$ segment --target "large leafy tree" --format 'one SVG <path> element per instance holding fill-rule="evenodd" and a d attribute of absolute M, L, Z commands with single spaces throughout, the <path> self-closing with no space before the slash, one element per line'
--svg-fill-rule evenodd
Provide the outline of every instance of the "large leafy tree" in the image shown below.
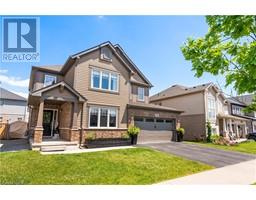
<path fill-rule="evenodd" d="M 206 18 L 209 28 L 207 34 L 203 37 L 195 39 L 192 38 L 188 38 L 185 44 L 181 48 L 183 54 L 186 60 L 190 60 L 192 63 L 192 69 L 195 73 L 195 77 L 201 77 L 205 71 L 215 75 L 224 75 L 226 79 L 226 86 L 232 84 L 239 94 L 247 93 L 256 93 L 256 16 L 207 16 Z M 247 111 L 256 111 L 256 98 Z"/>

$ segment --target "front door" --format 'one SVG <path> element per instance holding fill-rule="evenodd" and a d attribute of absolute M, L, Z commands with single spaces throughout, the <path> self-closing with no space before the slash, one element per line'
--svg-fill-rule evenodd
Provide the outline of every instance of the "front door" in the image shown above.
<path fill-rule="evenodd" d="M 43 115 L 43 128 L 44 128 L 43 132 L 43 136 L 52 136 L 53 128 L 53 110 L 44 110 Z"/>

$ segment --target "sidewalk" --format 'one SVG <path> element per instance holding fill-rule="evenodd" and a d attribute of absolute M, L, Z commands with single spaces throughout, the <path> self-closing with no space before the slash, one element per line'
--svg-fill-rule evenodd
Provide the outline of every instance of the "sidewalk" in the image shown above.
<path fill-rule="evenodd" d="M 211 170 L 183 177 L 159 183 L 157 184 L 163 185 L 182 184 L 180 185 L 191 184 L 242 184 L 249 185 L 256 182 L 256 160 L 250 160 L 252 161 L 248 161 L 233 165 L 226 166 L 224 167 Z"/>

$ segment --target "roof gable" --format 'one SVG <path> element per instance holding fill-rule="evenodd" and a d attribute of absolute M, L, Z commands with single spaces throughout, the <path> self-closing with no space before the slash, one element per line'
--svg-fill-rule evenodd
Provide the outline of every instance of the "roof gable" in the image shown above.
<path fill-rule="evenodd" d="M 27 99 L 21 96 L 9 91 L 5 89 L 0 87 L 0 99 L 7 99 L 12 100 L 23 101 L 27 101 Z"/>
<path fill-rule="evenodd" d="M 64 65 L 59 65 L 39 66 L 33 66 L 33 68 L 63 74 L 65 74 L 74 63 L 75 65 L 76 60 L 80 58 L 82 56 L 87 54 L 104 47 L 109 47 L 112 51 L 112 52 L 122 63 L 131 73 L 131 74 L 135 76 L 135 80 L 136 79 L 136 75 L 140 77 L 146 83 L 141 83 L 147 85 L 151 87 L 153 86 L 150 82 L 145 76 L 139 69 L 132 61 L 124 51 L 118 44 L 114 45 L 110 42 L 108 41 L 98 45 L 85 50 L 69 56 Z"/>
<path fill-rule="evenodd" d="M 67 90 L 68 92 L 69 93 L 65 92 L 62 94 L 58 96 L 62 97 L 66 95 L 72 94 L 72 95 L 77 97 L 79 101 L 85 102 L 84 101 L 87 99 L 83 96 L 73 88 L 63 81 L 57 83 L 40 89 L 31 93 L 31 95 L 36 96 L 42 96 L 43 93 L 54 94 L 52 91 L 57 91 L 56 95 L 57 97 L 60 91 L 54 90 L 59 87 L 60 87 L 60 90 Z"/>

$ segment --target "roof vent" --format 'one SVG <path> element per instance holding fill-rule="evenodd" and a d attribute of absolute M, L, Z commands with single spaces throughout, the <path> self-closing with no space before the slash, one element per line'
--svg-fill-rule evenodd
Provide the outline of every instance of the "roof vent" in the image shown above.
<path fill-rule="evenodd" d="M 193 86 L 193 88 L 196 88 L 196 86 Z"/>
<path fill-rule="evenodd" d="M 202 86 L 205 86 L 205 84 L 202 84 Z"/>
<path fill-rule="evenodd" d="M 185 90 L 188 90 L 186 87 Z"/>

